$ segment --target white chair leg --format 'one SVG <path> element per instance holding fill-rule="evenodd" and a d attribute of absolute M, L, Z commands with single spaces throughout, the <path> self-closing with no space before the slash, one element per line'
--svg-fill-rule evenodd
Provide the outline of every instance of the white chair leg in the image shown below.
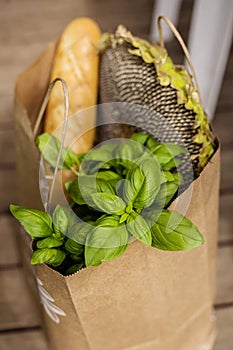
<path fill-rule="evenodd" d="M 163 15 L 167 16 L 174 24 L 175 25 L 177 25 L 179 16 L 180 8 L 182 0 L 155 0 L 153 12 L 152 16 L 152 20 L 150 32 L 150 40 L 153 42 L 158 42 L 159 37 L 157 29 L 157 20 L 158 16 Z M 172 39 L 173 35 L 170 30 L 165 24 L 163 28 L 163 33 L 164 41 L 168 41 Z"/>
<path fill-rule="evenodd" d="M 190 53 L 199 83 L 201 96 L 204 107 L 210 119 L 212 119 L 214 115 L 222 82 L 231 45 L 233 28 L 233 0 L 195 0 L 194 10 L 193 11 L 188 45 Z"/>

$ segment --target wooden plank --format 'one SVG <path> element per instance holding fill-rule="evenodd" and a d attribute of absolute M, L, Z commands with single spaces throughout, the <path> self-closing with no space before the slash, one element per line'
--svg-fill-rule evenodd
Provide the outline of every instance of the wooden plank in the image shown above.
<path fill-rule="evenodd" d="M 22 268 L 16 268 L 14 269 L 4 270 L 0 271 L 0 282 L 1 280 L 0 295 L 1 314 L 0 323 L 0 330 L 11 329 L 23 327 L 31 327 L 40 325 L 40 318 L 39 318 L 37 306 L 27 286 L 26 282 L 24 278 L 24 272 Z"/>
<path fill-rule="evenodd" d="M 233 337 L 232 333 L 233 327 L 233 307 L 227 307 L 229 308 L 218 309 L 216 314 L 217 318 L 218 332 L 217 338 L 215 346 L 213 350 L 232 350 L 233 348 Z"/>
<path fill-rule="evenodd" d="M 219 96 L 218 103 L 216 111 L 216 117 L 218 114 L 221 118 L 221 113 L 224 112 L 232 112 L 233 101 L 232 99 L 233 81 L 233 77 L 232 79 L 226 80 L 223 81 L 223 83 L 221 91 Z"/>
<path fill-rule="evenodd" d="M 40 1 L 40 6 L 34 7 L 31 1 L 25 0 L 23 6 L 16 1 L 2 3 L 0 18 L 1 25 L 0 40 L 0 44 L 4 45 L 4 49 L 0 59 L 0 75 L 4 83 L 0 87 L 0 94 L 8 93 L 13 90 L 17 75 L 33 62 L 44 49 L 50 41 L 55 41 L 59 37 L 66 26 L 75 17 L 89 16 L 99 23 L 103 31 L 109 30 L 112 31 L 116 28 L 118 24 L 123 23 L 136 33 L 142 35 L 148 35 L 154 0 L 144 0 L 142 5 L 141 0 L 137 0 L 133 3 L 122 0 L 115 2 L 97 1 L 87 2 L 83 0 L 78 1 L 74 0 L 69 0 L 69 6 L 64 2 L 56 2 L 56 7 L 54 2 Z M 17 27 L 20 27 L 20 31 L 15 29 L 14 23 L 17 23 Z"/>
<path fill-rule="evenodd" d="M 4 95 L 0 95 L 0 130 L 13 129 L 13 112 L 14 100 L 14 96 L 11 94 L 2 94 Z M 4 81 L 4 84 L 1 85 L 5 85 L 5 79 Z M 2 74 L 1 77 L 3 79 Z M 1 59 L 0 61 L 1 63 Z"/>
<path fill-rule="evenodd" d="M 225 148 L 223 144 L 221 155 L 221 190 L 225 192 L 223 193 L 229 192 L 227 193 L 232 192 L 233 188 L 233 165 L 232 148 Z"/>
<path fill-rule="evenodd" d="M 233 242 L 233 226 L 232 213 L 233 193 L 227 193 L 220 196 L 220 210 L 219 231 L 219 243 L 222 244 L 229 242 Z"/>
<path fill-rule="evenodd" d="M 0 128 L 0 162 L 1 166 L 4 164 L 12 164 L 14 163 L 16 158 L 15 149 L 15 134 L 13 129 L 10 129 Z"/>
<path fill-rule="evenodd" d="M 0 334 L 0 350 L 10 350 L 14 349 L 21 350 L 49 350 L 48 344 L 44 334 L 42 330 L 29 330 L 27 331 L 15 332 Z M 220 309 L 217 311 L 216 315 L 217 317 L 218 333 L 216 343 L 213 350 L 232 350 L 233 346 L 233 339 L 232 335 L 233 323 L 233 308 Z"/>
<path fill-rule="evenodd" d="M 1 249 L 0 260 L 0 269 L 8 267 L 14 265 L 18 265 L 21 263 L 18 240 L 17 233 L 17 227 L 15 219 L 11 216 L 2 214 L 1 216 L 0 214 L 0 245 Z"/>
<path fill-rule="evenodd" d="M 214 131 L 218 137 L 221 143 L 226 147 L 228 147 L 233 146 L 232 128 L 233 124 L 233 120 L 232 109 L 227 112 L 219 112 L 213 122 Z"/>
<path fill-rule="evenodd" d="M 1 168 L 1 163 L 0 165 L 0 192 L 1 196 L 0 205 L 0 213 L 4 213 L 4 212 L 8 211 L 9 205 L 12 204 L 16 204 L 17 202 L 17 180 L 16 171 L 14 167 L 6 168 Z"/>
<path fill-rule="evenodd" d="M 229 246 L 222 247 L 218 249 L 217 266 L 217 289 L 216 304 L 232 303 L 233 301 L 233 276 L 232 272 L 233 262 L 233 245 Z"/>
<path fill-rule="evenodd" d="M 49 350 L 48 344 L 44 334 L 42 330 L 33 330 L 35 331 L 28 330 L 24 330 L 26 331 L 17 332 L 13 332 L 2 334 L 0 332 L 0 350 L 10 350 L 14 349 L 21 350 Z"/>

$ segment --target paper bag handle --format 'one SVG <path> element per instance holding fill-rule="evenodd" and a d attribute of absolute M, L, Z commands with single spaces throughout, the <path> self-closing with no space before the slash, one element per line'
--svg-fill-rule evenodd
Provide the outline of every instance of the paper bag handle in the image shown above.
<path fill-rule="evenodd" d="M 34 139 L 35 139 L 37 134 L 44 115 L 45 110 L 47 106 L 50 96 L 52 90 L 56 83 L 59 82 L 62 84 L 63 93 L 64 95 L 64 121 L 61 140 L 61 144 L 59 150 L 57 159 L 53 175 L 52 180 L 50 191 L 48 191 L 48 195 L 46 203 L 44 204 L 46 213 L 47 212 L 49 212 L 50 208 L 50 204 L 52 196 L 54 189 L 56 177 L 61 157 L 62 151 L 64 144 L 67 127 L 68 123 L 69 107 L 69 97 L 68 88 L 65 80 L 61 78 L 57 77 L 50 83 L 47 91 L 43 100 L 38 116 L 33 132 Z"/>
<path fill-rule="evenodd" d="M 178 41 L 183 51 L 188 63 L 191 70 L 192 76 L 200 99 L 200 91 L 198 82 L 194 67 L 192 62 L 191 57 L 182 37 L 170 19 L 165 16 L 159 16 L 158 19 L 158 27 L 160 44 L 161 48 L 165 48 L 163 37 L 162 24 L 161 25 L 162 20 L 164 20 Z"/>

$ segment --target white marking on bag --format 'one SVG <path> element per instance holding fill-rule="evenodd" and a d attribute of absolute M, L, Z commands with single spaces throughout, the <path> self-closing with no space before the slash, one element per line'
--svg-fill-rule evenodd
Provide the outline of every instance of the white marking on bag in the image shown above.
<path fill-rule="evenodd" d="M 41 301 L 41 303 L 43 306 L 45 311 L 52 321 L 58 324 L 59 322 L 60 324 L 60 320 L 59 316 L 66 316 L 66 314 L 64 311 L 54 304 L 55 299 L 46 291 L 41 280 L 37 277 L 36 276 L 37 283 Z"/>

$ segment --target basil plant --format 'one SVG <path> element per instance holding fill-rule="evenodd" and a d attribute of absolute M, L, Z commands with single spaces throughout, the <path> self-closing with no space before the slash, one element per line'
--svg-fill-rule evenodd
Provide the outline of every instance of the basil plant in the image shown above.
<path fill-rule="evenodd" d="M 78 155 L 68 148 L 63 148 L 59 165 L 59 169 L 68 169 L 74 172 L 75 178 L 66 184 L 66 190 L 72 200 L 70 204 L 66 206 L 57 205 L 51 213 L 10 205 L 11 212 L 33 239 L 35 248 L 31 260 L 32 264 L 46 263 L 66 276 L 86 267 L 97 266 L 102 262 L 119 257 L 127 248 L 132 241 L 137 240 L 147 245 L 163 250 L 175 251 L 192 249 L 205 243 L 203 237 L 196 226 L 189 220 L 177 212 L 166 209 L 178 193 L 179 187 L 182 183 L 182 176 L 178 171 L 187 150 L 179 145 L 172 143 L 159 143 L 148 134 L 136 133 L 129 139 L 116 139 L 104 142 L 86 154 Z M 61 142 L 47 132 L 37 138 L 37 144 L 45 160 L 54 168 L 56 163 Z"/>

